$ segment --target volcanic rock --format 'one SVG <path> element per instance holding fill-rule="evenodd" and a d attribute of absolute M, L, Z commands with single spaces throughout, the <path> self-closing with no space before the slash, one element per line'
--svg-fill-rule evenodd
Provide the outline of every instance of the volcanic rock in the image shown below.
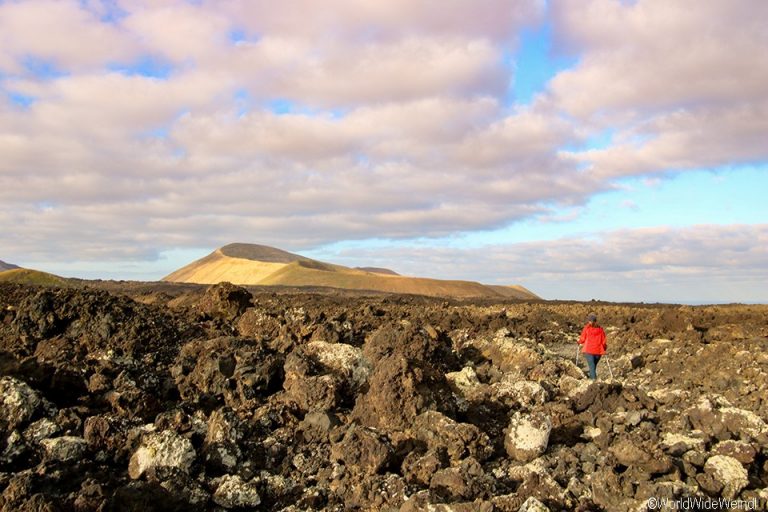
<path fill-rule="evenodd" d="M 73 281 L 69 289 L 0 285 L 0 510 L 206 510 L 243 509 L 296 511 L 377 510 L 513 511 L 542 505 L 552 510 L 645 510 L 649 496 L 677 499 L 711 497 L 766 498 L 768 443 L 768 308 L 756 305 L 690 306 L 504 302 L 438 299 L 411 296 L 322 293 L 293 289 L 208 290 L 194 285 Z M 592 310 L 599 315 L 608 335 L 615 380 L 590 381 L 572 358 L 584 316 Z"/>
<path fill-rule="evenodd" d="M 197 306 L 199 311 L 204 315 L 215 318 L 220 318 L 224 320 L 231 321 L 235 319 L 245 311 L 251 305 L 252 295 L 244 288 L 232 284 L 228 282 L 223 282 L 209 287 Z"/>
<path fill-rule="evenodd" d="M 731 457 L 722 455 L 716 455 L 709 458 L 704 467 L 706 473 L 699 483 L 707 490 L 721 489 L 720 494 L 727 499 L 734 499 L 749 482 L 748 478 L 748 474 L 746 470 L 739 461 Z M 717 486 L 712 487 L 704 478 L 711 478 Z"/>
<path fill-rule="evenodd" d="M 471 457 L 481 461 L 486 460 L 493 452 L 491 442 L 487 435 L 474 425 L 463 423 L 459 423 L 436 411 L 428 411 L 415 418 L 412 429 L 416 440 L 425 444 L 428 450 L 444 452 L 452 462 L 457 462 L 467 457 Z"/>
<path fill-rule="evenodd" d="M 11 377 L 2 377 L 0 380 L 0 427 L 7 432 L 9 432 L 32 419 L 35 414 L 42 405 L 42 401 L 36 392 L 28 385 L 24 382 Z"/>
<path fill-rule="evenodd" d="M 189 470 L 196 457 L 195 451 L 190 441 L 174 432 L 166 430 L 158 433 L 152 432 L 145 434 L 141 445 L 131 457 L 128 469 L 129 476 L 133 479 L 137 479 L 146 474 L 152 477 L 157 470 L 165 468 L 178 469 L 184 472 Z"/>
<path fill-rule="evenodd" d="M 213 496 L 213 501 L 217 504 L 227 509 L 236 508 L 250 508 L 258 506 L 261 502 L 257 487 L 254 483 L 243 481 L 238 475 L 225 475 L 222 479 Z"/>
<path fill-rule="evenodd" d="M 516 413 L 510 421 L 505 440 L 505 447 L 509 456 L 520 462 L 528 462 L 542 455 L 547 449 L 552 428 L 551 418 L 542 412 L 535 412 L 531 414 Z"/>
<path fill-rule="evenodd" d="M 53 460 L 64 462 L 77 461 L 81 460 L 87 448 L 87 444 L 84 438 L 72 436 L 64 436 L 60 437 L 44 439 L 39 443 L 44 447 L 46 458 Z"/>

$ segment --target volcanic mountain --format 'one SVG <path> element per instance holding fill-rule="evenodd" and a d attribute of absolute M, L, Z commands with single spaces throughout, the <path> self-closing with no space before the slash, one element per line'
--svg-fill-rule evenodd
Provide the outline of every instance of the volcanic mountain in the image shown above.
<path fill-rule="evenodd" d="M 165 277 L 162 281 L 207 284 L 214 284 L 225 281 L 241 285 L 276 285 L 300 287 L 324 287 L 436 296 L 461 297 L 484 297 L 526 299 L 539 299 L 536 295 L 521 286 L 490 286 L 471 281 L 445 280 L 402 276 L 389 269 L 372 267 L 352 268 L 318 261 L 275 248 L 261 245 L 236 243 L 217 249 L 209 255 L 189 264 Z"/>

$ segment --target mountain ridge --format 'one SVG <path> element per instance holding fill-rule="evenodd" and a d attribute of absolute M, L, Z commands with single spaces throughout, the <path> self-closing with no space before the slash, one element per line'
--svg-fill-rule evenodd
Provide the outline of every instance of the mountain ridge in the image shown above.
<path fill-rule="evenodd" d="M 0 272 L 8 270 L 12 270 L 22 268 L 18 266 L 10 263 L 8 263 L 1 260 L 0 261 Z"/>
<path fill-rule="evenodd" d="M 256 244 L 234 243 L 215 249 L 212 253 L 185 266 L 164 277 L 161 281 L 204 284 L 215 284 L 226 281 L 239 285 L 250 285 L 312 287 L 318 286 L 342 289 L 367 290 L 380 292 L 467 298 L 476 297 L 533 300 L 541 299 L 536 294 L 519 285 L 502 286 L 488 285 L 466 280 L 444 280 L 420 277 L 402 276 L 391 270 L 377 267 L 361 267 L 353 268 L 315 260 L 272 247 Z"/>

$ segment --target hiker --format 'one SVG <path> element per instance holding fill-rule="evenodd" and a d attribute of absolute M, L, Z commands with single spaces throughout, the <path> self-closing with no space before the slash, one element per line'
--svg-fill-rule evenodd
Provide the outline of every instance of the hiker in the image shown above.
<path fill-rule="evenodd" d="M 585 355 L 589 369 L 589 376 L 594 381 L 597 377 L 596 367 L 601 357 L 606 353 L 606 335 L 604 329 L 597 324 L 597 317 L 595 313 L 590 313 L 587 318 L 588 322 L 584 327 L 579 338 L 579 342 L 582 346 L 582 351 Z"/>

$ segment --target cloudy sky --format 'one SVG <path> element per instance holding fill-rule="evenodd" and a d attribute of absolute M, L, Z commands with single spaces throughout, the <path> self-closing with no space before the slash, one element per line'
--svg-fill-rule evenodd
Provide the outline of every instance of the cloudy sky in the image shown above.
<path fill-rule="evenodd" d="M 768 2 L 757 0 L 324 0 L 0 0 L 0 260 L 69 276 L 154 280 L 228 242 L 263 243 L 340 264 L 385 266 L 405 274 L 526 286 L 546 298 L 665 302 L 768 302 Z"/>

